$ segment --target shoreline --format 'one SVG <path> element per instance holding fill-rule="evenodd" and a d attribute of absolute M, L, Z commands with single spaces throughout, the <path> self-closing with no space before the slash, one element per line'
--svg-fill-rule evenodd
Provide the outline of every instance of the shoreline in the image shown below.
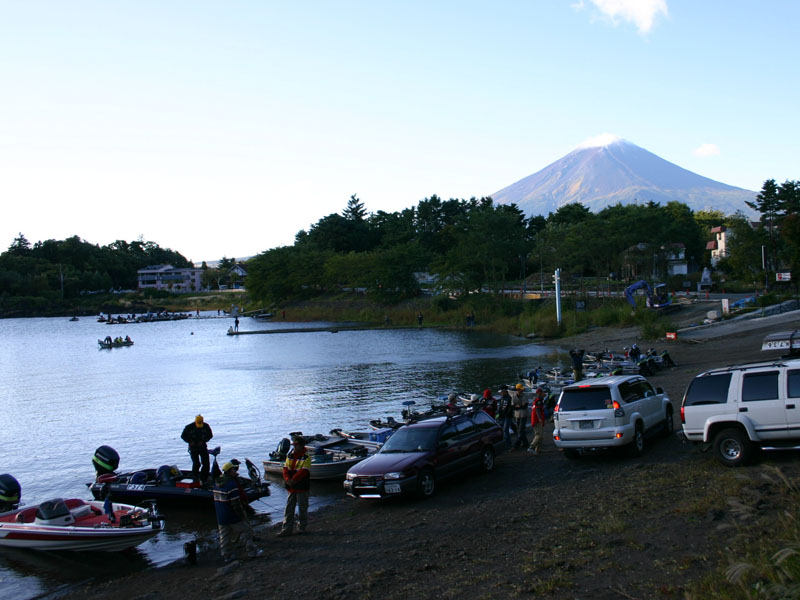
<path fill-rule="evenodd" d="M 729 514 L 724 492 L 745 479 L 760 482 L 763 465 L 777 466 L 790 475 L 800 477 L 796 452 L 769 453 L 760 464 L 733 470 L 718 466 L 712 457 L 674 437 L 648 440 L 643 457 L 631 460 L 603 454 L 569 462 L 554 448 L 551 423 L 546 429 L 544 449 L 538 458 L 519 451 L 500 454 L 495 471 L 446 482 L 430 500 L 396 499 L 377 503 L 344 497 L 310 514 L 308 534 L 279 540 L 274 537 L 278 524 L 260 526 L 260 544 L 266 556 L 234 566 L 224 566 L 214 547 L 199 553 L 196 566 L 181 561 L 112 580 L 81 585 L 57 596 L 70 599 L 137 598 L 274 598 L 350 598 L 478 597 L 503 599 L 521 597 L 562 598 L 683 597 L 688 584 L 727 566 L 724 548 L 731 541 L 716 534 L 722 514 Z M 719 329 L 720 336 L 695 341 L 677 340 L 668 346 L 677 366 L 659 372 L 649 379 L 666 390 L 677 410 L 686 387 L 695 375 L 709 368 L 775 357 L 760 350 L 762 337 L 779 330 L 800 329 L 800 310 L 778 322 L 770 322 L 751 330 Z M 555 341 L 563 347 L 618 348 L 636 340 L 636 328 L 621 330 L 598 329 Z M 609 564 L 625 564 L 625 569 L 609 570 Z M 693 496 L 703 489 L 703 503 Z"/>

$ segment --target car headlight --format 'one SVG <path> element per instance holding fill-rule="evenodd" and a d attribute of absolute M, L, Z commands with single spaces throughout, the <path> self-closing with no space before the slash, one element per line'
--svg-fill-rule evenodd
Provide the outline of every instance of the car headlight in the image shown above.
<path fill-rule="evenodd" d="M 350 481 L 354 480 L 356 476 L 353 474 L 349 472 L 347 472 L 346 475 L 346 480 L 349 481 Z"/>
<path fill-rule="evenodd" d="M 384 479 L 390 479 L 394 480 L 403 478 L 403 476 L 404 476 L 402 472 L 392 472 L 384 474 Z"/>

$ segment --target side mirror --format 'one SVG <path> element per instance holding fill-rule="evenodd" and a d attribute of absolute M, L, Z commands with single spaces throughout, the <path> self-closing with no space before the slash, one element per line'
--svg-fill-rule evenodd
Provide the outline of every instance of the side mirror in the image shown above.
<path fill-rule="evenodd" d="M 657 387 L 656 390 L 657 394 L 663 394 L 664 392 L 663 388 L 661 387 Z"/>

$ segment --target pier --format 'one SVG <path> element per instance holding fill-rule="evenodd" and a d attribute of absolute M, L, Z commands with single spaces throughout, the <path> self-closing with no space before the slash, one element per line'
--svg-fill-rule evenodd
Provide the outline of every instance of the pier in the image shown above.
<path fill-rule="evenodd" d="M 421 329 L 425 328 L 429 329 L 438 327 L 440 326 L 430 326 L 420 327 L 416 325 L 404 325 L 400 326 L 377 324 L 364 324 L 360 325 L 351 325 L 320 327 L 296 328 L 270 329 L 266 330 L 234 331 L 230 328 L 226 334 L 230 336 L 235 336 L 259 334 L 275 334 L 298 333 L 325 332 L 336 333 L 343 331 L 391 330 L 406 330 Z"/>

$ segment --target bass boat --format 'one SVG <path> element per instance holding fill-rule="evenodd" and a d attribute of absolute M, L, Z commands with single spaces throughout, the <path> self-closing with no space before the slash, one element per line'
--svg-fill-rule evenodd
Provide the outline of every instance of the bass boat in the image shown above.
<path fill-rule="evenodd" d="M 57 498 L 35 506 L 18 508 L 0 514 L 0 547 L 23 548 L 39 550 L 116 551 L 136 546 L 153 537 L 161 530 L 163 518 L 157 512 L 153 503 L 148 507 L 139 507 L 126 504 L 109 503 L 104 507 L 104 502 Z"/>
<path fill-rule="evenodd" d="M 310 479 L 315 480 L 328 480 L 343 479 L 350 467 L 376 452 L 382 446 L 382 439 L 386 434 L 381 435 L 377 432 L 345 432 L 340 429 L 333 429 L 328 436 L 320 434 L 305 437 L 307 450 L 311 457 Z M 276 450 L 270 453 L 269 458 L 263 461 L 264 472 L 277 476 L 282 476 L 283 466 L 290 448 L 289 438 L 283 438 L 278 444 Z M 293 432 L 289 436 L 302 435 L 302 432 Z"/>
<path fill-rule="evenodd" d="M 92 460 L 97 476 L 94 482 L 86 484 L 95 499 L 102 499 L 107 492 L 116 500 L 126 502 L 137 503 L 147 499 L 154 499 L 161 505 L 179 506 L 183 508 L 208 508 L 213 506 L 213 485 L 194 481 L 192 471 L 180 469 L 176 466 L 164 465 L 157 468 L 148 468 L 134 471 L 118 473 L 119 455 L 114 449 L 108 446 L 101 446 L 96 450 Z M 248 504 L 260 498 L 270 495 L 270 483 L 263 480 L 258 469 L 249 459 L 244 459 L 249 477 L 239 476 L 242 492 Z M 221 448 L 217 447 L 209 452 L 214 458 L 211 474 L 214 479 L 221 474 L 216 458 Z M 239 464 L 235 458 L 230 461 Z"/>

